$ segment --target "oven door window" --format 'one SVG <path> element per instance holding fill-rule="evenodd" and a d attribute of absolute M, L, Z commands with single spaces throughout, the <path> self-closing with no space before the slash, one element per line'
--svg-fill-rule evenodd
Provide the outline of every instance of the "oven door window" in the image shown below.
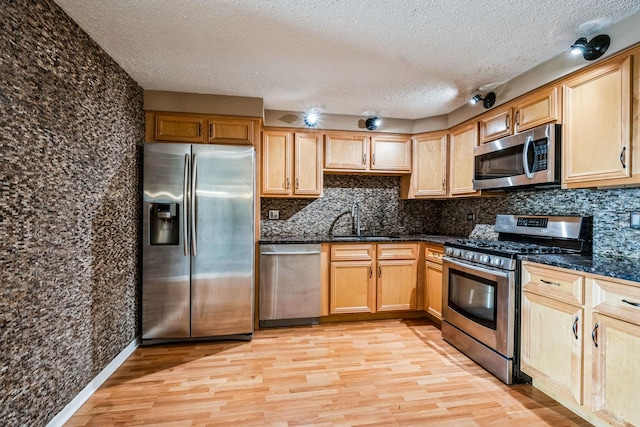
<path fill-rule="evenodd" d="M 497 303 L 497 283 L 493 281 L 453 269 L 449 269 L 449 286 L 448 305 L 457 312 L 475 322 L 496 331 Z"/>

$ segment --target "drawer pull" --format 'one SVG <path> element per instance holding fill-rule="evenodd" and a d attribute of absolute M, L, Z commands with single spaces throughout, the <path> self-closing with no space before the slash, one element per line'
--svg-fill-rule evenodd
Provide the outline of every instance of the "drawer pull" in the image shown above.
<path fill-rule="evenodd" d="M 622 302 L 626 303 L 635 307 L 640 307 L 640 303 L 637 303 L 629 301 L 625 299 L 622 299 Z"/>
<path fill-rule="evenodd" d="M 592 332 L 592 339 L 594 343 L 596 348 L 598 347 L 598 341 L 597 343 L 598 338 L 597 335 L 597 331 L 599 327 L 599 325 L 600 324 L 596 323 Z"/>
<path fill-rule="evenodd" d="M 575 339 L 578 339 L 578 323 L 579 319 L 576 315 L 573 325 L 573 327 L 572 328 Z"/>
<path fill-rule="evenodd" d="M 561 285 L 560 283 L 548 281 L 543 279 L 540 279 L 541 282 L 547 284 L 560 287 Z"/>

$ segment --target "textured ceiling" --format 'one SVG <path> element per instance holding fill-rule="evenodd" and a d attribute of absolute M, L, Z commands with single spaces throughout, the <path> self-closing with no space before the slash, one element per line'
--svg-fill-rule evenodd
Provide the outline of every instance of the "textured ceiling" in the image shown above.
<path fill-rule="evenodd" d="M 325 113 L 356 115 L 376 114 L 386 117 L 413 119 L 448 113 L 464 104 L 480 87 L 495 86 L 568 49 L 569 45 L 580 36 L 589 37 L 640 10 L 640 0 L 465 0 L 63 0 L 54 0 L 145 89 L 258 97 L 264 98 L 265 109 L 303 111 L 314 107 Z"/>

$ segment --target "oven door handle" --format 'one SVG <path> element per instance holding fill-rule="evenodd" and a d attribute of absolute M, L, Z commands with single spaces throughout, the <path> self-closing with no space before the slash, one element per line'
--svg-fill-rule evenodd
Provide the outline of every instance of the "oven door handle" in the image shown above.
<path fill-rule="evenodd" d="M 450 258 L 445 256 L 442 260 L 454 265 L 471 270 L 500 277 L 507 278 L 507 280 L 512 272 L 513 271 L 497 269 L 486 267 L 482 265 L 474 264 L 469 263 Z"/>

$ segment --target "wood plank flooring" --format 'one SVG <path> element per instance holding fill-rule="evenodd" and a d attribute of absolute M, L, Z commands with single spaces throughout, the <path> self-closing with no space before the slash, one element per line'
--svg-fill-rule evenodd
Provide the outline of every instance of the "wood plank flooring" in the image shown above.
<path fill-rule="evenodd" d="M 65 426 L 125 426 L 146 425 L 169 426 L 501 426 L 585 426 L 589 424 L 529 385 L 506 386 L 443 340 L 438 329 L 426 320 L 416 319 L 337 323 L 257 331 L 251 342 L 206 342 L 140 347 L 85 404 Z"/>

